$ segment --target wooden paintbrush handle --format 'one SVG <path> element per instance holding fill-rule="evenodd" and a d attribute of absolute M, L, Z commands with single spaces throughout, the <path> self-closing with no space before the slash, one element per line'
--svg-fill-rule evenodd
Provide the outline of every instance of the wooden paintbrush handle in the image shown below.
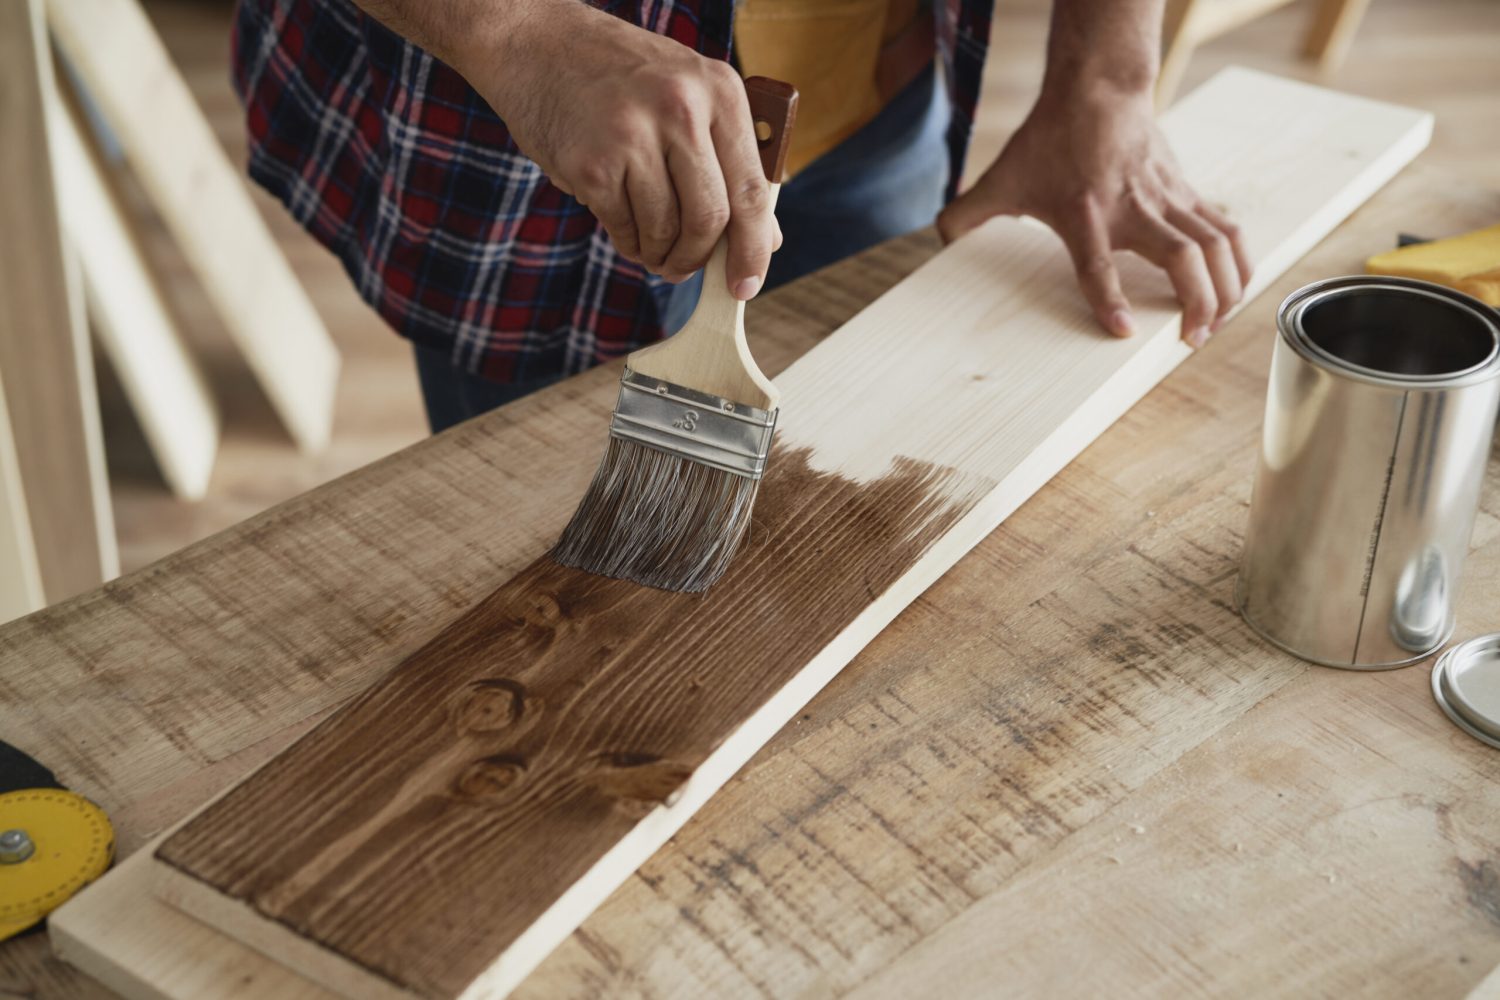
<path fill-rule="evenodd" d="M 770 185 L 770 203 L 773 210 L 783 174 L 792 128 L 795 122 L 798 99 L 797 90 L 789 84 L 769 78 L 756 76 L 744 81 L 763 170 Z M 726 269 L 728 235 L 726 231 L 719 239 L 706 266 L 699 308 L 703 310 L 706 298 L 710 304 L 717 302 L 720 309 L 734 309 L 740 305 L 728 292 Z"/>
<path fill-rule="evenodd" d="M 744 81 L 763 170 L 770 185 L 770 206 L 773 212 L 783 173 L 792 129 L 795 122 L 799 93 L 789 84 L 769 78 L 757 76 Z M 697 311 L 734 310 L 742 305 L 728 292 L 726 271 L 728 234 L 727 229 L 720 237 L 704 269 L 704 280 Z"/>
<path fill-rule="evenodd" d="M 780 394 L 755 363 L 748 350 L 743 327 L 744 303 L 734 298 L 727 286 L 727 233 L 721 236 L 705 268 L 699 300 L 692 316 L 674 337 L 632 353 L 627 364 L 638 373 L 761 409 L 776 409 Z M 787 155 L 788 140 L 796 113 L 797 93 L 790 85 L 763 77 L 753 77 L 744 81 L 763 168 L 770 185 L 770 204 L 773 210 Z"/>
<path fill-rule="evenodd" d="M 744 81 L 765 177 L 773 184 L 779 184 L 782 180 L 792 127 L 795 122 L 798 98 L 797 90 L 789 84 L 757 75 Z"/>

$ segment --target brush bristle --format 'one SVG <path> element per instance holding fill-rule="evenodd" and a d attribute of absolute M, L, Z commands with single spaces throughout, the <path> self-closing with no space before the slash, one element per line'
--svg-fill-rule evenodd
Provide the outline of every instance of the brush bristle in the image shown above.
<path fill-rule="evenodd" d="M 759 481 L 613 436 L 584 498 L 551 555 L 561 565 L 671 591 L 703 592 L 723 575 L 748 529 Z"/>

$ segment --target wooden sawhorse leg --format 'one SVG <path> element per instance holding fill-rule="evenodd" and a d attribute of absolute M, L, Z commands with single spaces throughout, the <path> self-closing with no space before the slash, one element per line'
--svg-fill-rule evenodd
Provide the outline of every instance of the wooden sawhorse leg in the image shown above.
<path fill-rule="evenodd" d="M 45 600 L 51 603 L 95 587 L 118 572 L 118 558 L 104 461 L 95 383 L 76 268 L 62 236 L 49 121 L 60 111 L 40 0 L 6 0 L 0 4 L 0 234 L 0 374 L 4 379 L 10 430 Z"/>
<path fill-rule="evenodd" d="M 1330 72 L 1338 68 L 1346 56 L 1354 34 L 1369 4 L 1369 0 L 1322 0 L 1305 40 L 1304 55 L 1318 61 L 1321 71 Z"/>

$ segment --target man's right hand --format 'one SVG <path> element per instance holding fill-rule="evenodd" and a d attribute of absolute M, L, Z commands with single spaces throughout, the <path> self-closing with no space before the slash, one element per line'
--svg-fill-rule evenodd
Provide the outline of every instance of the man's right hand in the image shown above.
<path fill-rule="evenodd" d="M 730 293 L 746 301 L 763 285 L 771 253 L 780 241 L 759 156 L 743 81 L 729 64 L 701 56 L 687 46 L 572 0 L 519 2 L 494 30 L 455 46 L 455 65 L 505 122 L 521 150 L 543 169 L 553 183 L 588 207 L 603 224 L 620 253 L 672 281 L 682 281 L 704 265 L 722 233 L 729 233 L 727 272 Z"/>

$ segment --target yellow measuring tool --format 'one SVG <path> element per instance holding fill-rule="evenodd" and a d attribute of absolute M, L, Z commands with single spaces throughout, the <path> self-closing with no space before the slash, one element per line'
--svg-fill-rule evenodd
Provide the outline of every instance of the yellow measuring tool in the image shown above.
<path fill-rule="evenodd" d="M 103 874 L 113 858 L 114 832 L 104 812 L 84 797 L 58 788 L 36 788 L 0 794 L 0 941 L 32 927 L 88 883 Z"/>

